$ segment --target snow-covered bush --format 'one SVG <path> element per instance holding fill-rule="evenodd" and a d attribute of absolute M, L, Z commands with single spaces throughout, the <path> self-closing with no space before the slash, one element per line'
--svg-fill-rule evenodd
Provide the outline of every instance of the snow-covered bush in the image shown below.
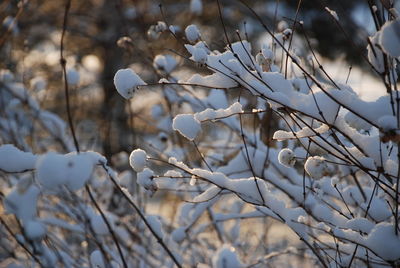
<path fill-rule="evenodd" d="M 221 24 L 225 47 L 217 46 L 195 25 L 169 25 L 165 22 L 155 22 L 147 32 L 151 40 L 167 33 L 181 42 L 185 53 L 155 55 L 151 65 L 157 78 L 157 83 L 141 78 L 140 71 L 126 68 L 115 71 L 114 82 L 116 90 L 131 106 L 146 105 L 152 117 L 142 119 L 154 129 L 142 136 L 138 148 L 131 148 L 131 153 L 116 156 L 120 172 L 115 171 L 107 159 L 99 153 L 79 150 L 79 137 L 75 137 L 72 120 L 67 123 L 55 114 L 43 109 L 28 90 L 7 71 L 0 74 L 0 100 L 3 104 L 0 115 L 0 173 L 3 177 L 1 195 L 4 211 L 1 216 L 0 241 L 10 264 L 51 267 L 174 267 L 292 267 L 309 266 L 332 267 L 396 267 L 400 265 L 399 186 L 400 99 L 397 86 L 397 65 L 400 53 L 400 25 L 397 10 L 392 6 L 376 7 L 369 2 L 376 29 L 370 38 L 368 47 L 359 53 L 386 91 L 374 100 L 367 100 L 346 81 L 337 80 L 321 65 L 321 56 L 314 51 L 307 35 L 302 38 L 297 33 L 304 23 L 296 18 L 290 25 L 282 22 L 275 32 L 264 23 L 251 7 L 248 11 L 266 33 L 258 43 L 247 39 L 247 33 L 238 31 L 233 35 Z M 144 201 L 159 197 L 173 212 L 150 210 Z M 156 92 L 164 98 L 149 105 L 143 101 L 145 91 Z M 189 11 L 199 17 L 204 9 L 202 1 L 191 1 Z M 68 83 L 78 85 L 79 73 L 64 71 Z M 340 14 L 326 7 L 327 13 L 340 28 Z M 28 138 L 33 138 L 37 144 L 27 143 Z M 25 254 L 9 254 L 17 249 Z M 220 12 L 220 20 L 224 21 L 225 12 Z"/>

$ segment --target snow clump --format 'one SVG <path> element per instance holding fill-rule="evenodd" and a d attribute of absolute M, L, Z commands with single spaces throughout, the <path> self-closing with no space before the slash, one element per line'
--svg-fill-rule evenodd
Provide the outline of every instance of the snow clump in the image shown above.
<path fill-rule="evenodd" d="M 213 267 L 218 268 L 223 268 L 227 267 L 232 268 L 238 268 L 242 267 L 242 265 L 240 261 L 234 248 L 228 245 L 224 245 L 221 249 L 220 248 L 212 260 L 213 266 Z"/>
<path fill-rule="evenodd" d="M 30 81 L 30 86 L 33 90 L 38 91 L 44 90 L 46 88 L 47 84 L 46 80 L 42 77 L 40 76 L 39 76 L 32 78 Z"/>
<path fill-rule="evenodd" d="M 146 83 L 131 69 L 127 68 L 128 69 L 122 69 L 118 70 L 114 77 L 114 84 L 119 94 L 126 99 L 129 99 L 133 97 L 136 87 L 142 85 L 146 85 Z"/>
<path fill-rule="evenodd" d="M 168 28 L 166 23 L 162 21 L 158 21 L 156 25 L 151 25 L 147 32 L 148 37 L 154 40 L 158 39 L 158 38 L 162 32 L 166 31 Z"/>
<path fill-rule="evenodd" d="M 304 166 L 304 167 L 306 171 L 310 176 L 311 177 L 315 179 L 320 179 L 327 174 L 329 170 L 325 158 L 319 156 L 315 156 L 313 157 L 309 157 L 306 162 Z"/>
<path fill-rule="evenodd" d="M 399 45 L 400 41 L 400 19 L 398 19 L 393 21 L 387 22 L 385 24 L 380 31 L 381 33 L 379 37 L 379 42 L 384 51 L 389 55 L 396 58 L 400 57 L 400 49 Z"/>
<path fill-rule="evenodd" d="M 185 35 L 189 42 L 193 43 L 201 38 L 200 32 L 196 25 L 192 24 L 188 26 L 187 26 L 185 30 Z"/>
<path fill-rule="evenodd" d="M 169 55 L 158 55 L 154 58 L 153 65 L 156 69 L 157 69 L 162 71 L 168 74 L 172 72 L 175 67 L 177 66 L 177 62 L 173 56 Z"/>
<path fill-rule="evenodd" d="M 154 173 L 151 169 L 147 168 L 144 168 L 143 171 L 139 172 L 137 175 L 137 183 L 147 190 L 151 192 L 152 193 L 154 193 L 157 189 L 158 188 L 153 179 L 154 175 Z"/>
<path fill-rule="evenodd" d="M 11 192 L 7 195 L 4 201 L 4 206 L 7 213 L 14 214 L 23 222 L 26 222 L 33 219 L 37 213 L 37 202 L 40 192 L 39 188 L 34 185 L 25 179 L 21 179 L 17 184 L 17 185 L 13 187 Z"/>
<path fill-rule="evenodd" d="M 90 262 L 93 267 L 105 268 L 106 266 L 104 262 L 103 257 L 100 251 L 98 250 L 94 250 L 90 255 Z"/>
<path fill-rule="evenodd" d="M 74 191 L 83 187 L 92 174 L 93 166 L 93 158 L 88 154 L 72 154 L 62 155 L 52 152 L 45 154 L 39 158 L 36 164 L 37 174 L 37 178 L 40 184 L 47 190 L 55 190 L 62 185 L 66 185 L 70 190 Z"/>
<path fill-rule="evenodd" d="M 373 250 L 376 254 L 385 260 L 390 261 L 394 261 L 400 259 L 400 241 L 399 237 L 395 234 L 394 229 L 392 224 L 384 222 L 378 224 L 373 228 L 368 236 L 365 241 L 366 246 Z"/>
<path fill-rule="evenodd" d="M 141 149 L 136 149 L 132 151 L 129 158 L 129 162 L 132 168 L 137 172 L 142 172 L 146 166 L 147 159 L 147 155 L 145 151 Z"/>
<path fill-rule="evenodd" d="M 11 144 L 0 145 L 0 170 L 7 172 L 21 172 L 34 169 L 35 163 L 38 157 L 29 152 L 24 152 L 20 150 Z"/>
<path fill-rule="evenodd" d="M 397 119 L 395 116 L 389 115 L 384 115 L 378 119 L 378 123 L 382 131 L 388 131 L 392 130 L 397 129 Z"/>
<path fill-rule="evenodd" d="M 200 121 L 195 118 L 194 115 L 190 114 L 178 114 L 173 120 L 173 129 L 177 131 L 186 138 L 191 141 L 193 141 L 201 130 L 201 125 Z"/>
<path fill-rule="evenodd" d="M 293 167 L 296 162 L 295 154 L 294 153 L 291 149 L 287 148 L 284 148 L 279 152 L 278 157 L 279 163 L 287 167 Z"/>
<path fill-rule="evenodd" d="M 67 79 L 68 84 L 72 85 L 76 85 L 78 84 L 80 80 L 80 76 L 78 71 L 76 69 L 72 68 L 71 68 L 67 70 L 67 75 L 66 73 Z"/>
<path fill-rule="evenodd" d="M 152 230 L 156 233 L 158 237 L 162 239 L 164 236 L 164 234 L 162 228 L 162 224 L 159 217 L 156 215 L 147 215 L 146 218 L 146 220 L 151 227 Z"/>
<path fill-rule="evenodd" d="M 202 11 L 203 11 L 203 7 L 202 0 L 191 0 L 190 5 L 190 10 L 193 14 L 197 15 L 201 15 Z"/>
<path fill-rule="evenodd" d="M 24 231 L 27 237 L 32 240 L 39 240 L 45 236 L 46 234 L 46 228 L 44 224 L 36 220 L 31 220 L 24 224 Z"/>
<path fill-rule="evenodd" d="M 186 228 L 184 227 L 179 227 L 173 231 L 171 235 L 172 239 L 177 243 L 180 243 L 185 239 L 186 235 Z"/>
<path fill-rule="evenodd" d="M 329 13 L 330 13 L 331 16 L 337 21 L 339 21 L 339 18 L 336 12 L 337 11 L 332 10 L 327 7 L 325 7 L 325 10 Z"/>

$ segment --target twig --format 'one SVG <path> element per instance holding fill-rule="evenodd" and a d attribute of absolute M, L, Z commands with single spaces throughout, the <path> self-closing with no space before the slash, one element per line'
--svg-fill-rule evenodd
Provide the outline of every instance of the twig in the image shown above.
<path fill-rule="evenodd" d="M 77 152 L 79 153 L 80 149 L 79 150 L 79 145 L 77 139 L 74 128 L 72 117 L 70 106 L 69 89 L 67 78 L 66 65 L 66 60 L 64 57 L 64 42 L 67 26 L 68 19 L 68 15 L 70 8 L 71 4 L 71 0 L 67 0 L 65 8 L 61 38 L 60 45 L 60 63 L 62 68 L 64 80 L 64 85 L 66 102 L 66 106 L 68 122 L 74 142 L 75 147 Z"/>

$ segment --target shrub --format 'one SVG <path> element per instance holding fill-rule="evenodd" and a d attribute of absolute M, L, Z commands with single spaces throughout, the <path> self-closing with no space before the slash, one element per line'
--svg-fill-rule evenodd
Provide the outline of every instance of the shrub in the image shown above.
<path fill-rule="evenodd" d="M 30 92 L 7 71 L 2 71 L 0 98 L 2 102 L 1 126 L 0 169 L 4 178 L 2 199 L 6 215 L 1 216 L 2 254 L 11 262 L 44 266 L 146 267 L 159 266 L 235 267 L 296 266 L 317 265 L 323 267 L 397 267 L 400 263 L 399 206 L 399 146 L 400 102 L 397 86 L 397 64 L 400 54 L 400 25 L 397 12 L 390 4 L 378 7 L 369 3 L 377 31 L 368 40 L 367 54 L 360 50 L 360 55 L 387 91 L 374 101 L 364 100 L 347 82 L 336 80 L 325 70 L 306 33 L 301 40 L 296 34 L 303 30 L 303 22 L 296 17 L 290 26 L 282 24 L 279 31 L 274 32 L 253 9 L 245 4 L 251 17 L 263 27 L 269 39 L 263 38 L 258 52 L 240 30 L 232 36 L 225 27 L 225 12 L 217 0 L 226 46 L 217 50 L 201 32 L 201 28 L 191 23 L 180 35 L 177 26 L 160 21 L 149 28 L 148 35 L 157 41 L 161 34 L 169 34 L 184 44 L 188 56 L 179 52 L 155 55 L 152 67 L 159 78 L 155 83 L 141 78 L 140 73 L 129 68 L 117 71 L 114 78 L 116 90 L 131 106 L 141 102 L 147 91 L 157 92 L 164 98 L 151 107 L 152 118 L 138 118 L 152 125 L 154 134 L 148 133 L 142 136 L 129 157 L 126 153 L 116 156 L 122 164 L 119 174 L 100 153 L 80 150 L 69 106 L 67 124 L 55 114 L 41 108 Z M 163 211 L 149 213 L 145 201 L 155 197 L 166 200 L 172 196 L 186 202 L 168 203 L 177 214 Z M 50 152 L 34 154 L 27 138 L 33 138 L 39 147 L 61 148 L 66 154 Z M 327 7 L 325 11 L 345 34 L 338 14 Z M 300 241 L 279 236 L 270 241 L 271 232 L 289 232 Z M 192 1 L 193 13 L 202 13 L 201 1 Z M 181 59 L 193 67 L 196 72 L 185 72 Z M 67 106 L 69 85 L 66 78 L 65 85 Z M 131 171 L 123 168 L 128 162 L 132 167 Z M 73 137 L 65 135 L 68 127 Z M 62 73 L 67 77 L 65 65 Z"/>

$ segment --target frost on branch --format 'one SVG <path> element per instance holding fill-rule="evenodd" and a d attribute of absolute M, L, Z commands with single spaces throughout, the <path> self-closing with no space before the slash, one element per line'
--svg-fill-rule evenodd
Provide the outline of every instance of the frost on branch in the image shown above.
<path fill-rule="evenodd" d="M 132 98 L 137 88 L 137 86 L 146 85 L 146 84 L 133 70 L 128 68 L 129 69 L 122 69 L 118 70 L 114 77 L 114 84 L 119 94 L 126 99 L 128 99 Z"/>

